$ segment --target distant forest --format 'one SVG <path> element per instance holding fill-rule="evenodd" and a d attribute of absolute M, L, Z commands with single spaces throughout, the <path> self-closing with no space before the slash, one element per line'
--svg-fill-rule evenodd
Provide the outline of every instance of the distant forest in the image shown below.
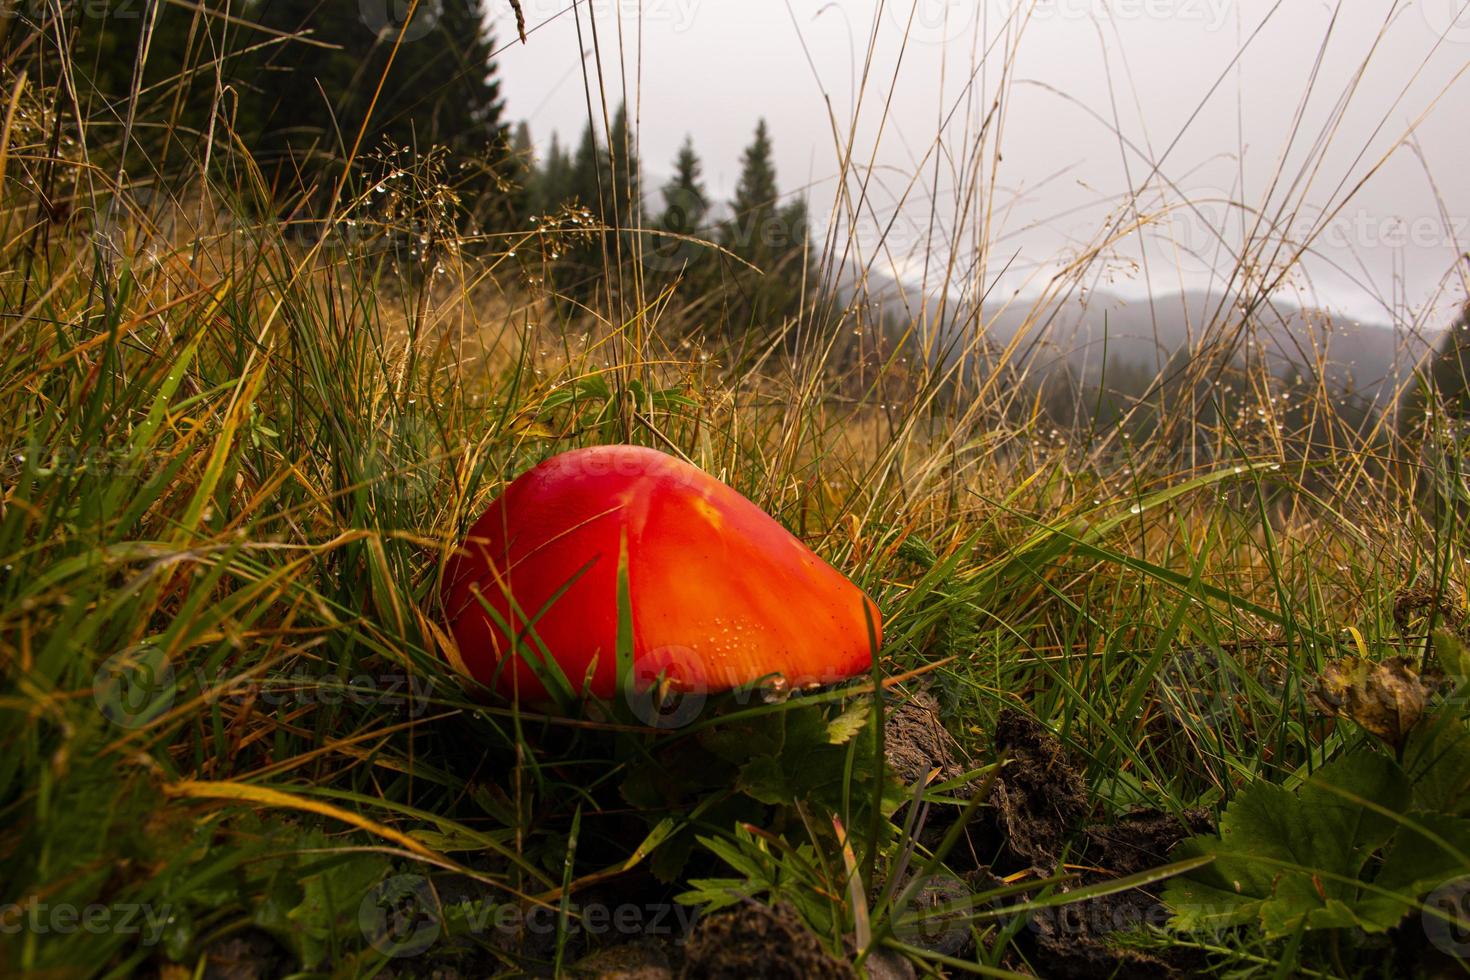
<path fill-rule="evenodd" d="M 764 119 L 758 122 L 751 141 L 742 153 L 740 175 L 732 198 L 724 209 L 711 200 L 702 179 L 702 163 L 688 135 L 672 163 L 673 175 L 651 201 L 625 106 L 618 106 L 602 140 L 596 124 L 585 126 L 575 152 L 568 153 L 555 132 L 543 157 L 536 152 L 527 122 L 517 124 L 512 145 L 518 210 L 532 225 L 551 221 L 563 228 L 580 223 L 592 229 L 580 247 L 567 251 L 555 272 L 558 293 L 581 301 L 596 295 L 610 269 L 622 270 L 631 263 L 644 280 L 644 296 L 666 290 L 695 319 L 728 324 L 765 335 L 801 313 L 811 298 L 809 261 L 812 256 L 806 200 L 799 196 L 784 197 L 778 186 L 770 134 Z"/>
<path fill-rule="evenodd" d="M 606 280 L 631 281 L 635 262 L 647 296 L 666 291 L 700 321 L 744 327 L 766 338 L 802 311 L 809 250 L 806 201 L 783 196 L 777 184 L 769 129 L 760 121 L 743 156 L 738 187 L 726 208 L 709 199 L 692 139 L 678 153 L 669 185 L 647 190 L 624 108 L 588 124 L 573 151 L 553 136 L 543 156 L 534 151 L 525 122 L 510 132 L 482 0 L 422 5 L 408 27 L 390 16 L 394 5 L 353 0 L 251 0 L 233 9 L 162 4 L 146 7 L 130 0 L 107 0 L 74 21 L 78 33 L 70 40 L 80 100 L 89 119 L 131 127 L 132 172 L 159 188 L 178 175 L 198 174 L 200 165 L 237 166 L 240 156 L 226 151 L 245 147 L 255 170 L 248 181 L 283 219 L 306 220 L 326 214 L 341 181 L 346 196 L 407 164 L 434 157 L 439 180 L 452 192 L 458 232 L 467 240 L 525 230 L 534 218 L 566 242 L 546 271 L 558 295 L 574 304 L 593 304 Z M 43 86 L 62 62 L 34 42 L 25 65 Z"/>

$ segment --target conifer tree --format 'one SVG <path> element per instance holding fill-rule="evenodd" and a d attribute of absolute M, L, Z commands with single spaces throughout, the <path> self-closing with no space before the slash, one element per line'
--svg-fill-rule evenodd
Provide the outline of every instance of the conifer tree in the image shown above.
<path fill-rule="evenodd" d="M 674 176 L 663 188 L 664 207 L 658 223 L 662 229 L 679 234 L 692 235 L 703 226 L 710 205 L 701 178 L 702 165 L 693 147 L 692 137 L 687 136 L 674 161 Z"/>
<path fill-rule="evenodd" d="M 557 134 L 553 132 L 544 162 L 539 169 L 537 180 L 541 207 L 543 211 L 549 213 L 556 210 L 572 196 L 572 183 L 573 163 L 561 145 Z"/>
<path fill-rule="evenodd" d="M 1408 438 L 1421 439 L 1434 430 L 1445 420 L 1435 420 L 1435 413 L 1442 408 L 1449 420 L 1470 420 L 1470 300 L 1464 307 L 1444 335 L 1438 347 L 1428 360 L 1425 380 L 1408 390 L 1400 407 L 1400 434 Z"/>
<path fill-rule="evenodd" d="M 1467 302 L 1459 316 L 1446 333 L 1431 363 L 1430 378 L 1436 393 L 1451 417 L 1461 421 L 1470 420 L 1470 302 Z"/>
<path fill-rule="evenodd" d="M 149 172 L 165 177 L 174 169 L 188 170 L 203 154 L 203 141 L 210 133 L 211 114 L 219 105 L 215 69 L 206 67 L 217 58 L 219 81 L 237 90 L 245 86 L 239 58 L 222 57 L 258 36 L 238 25 L 210 15 L 208 9 L 193 9 L 160 2 L 145 19 L 144 5 L 127 0 L 97 0 L 67 19 L 70 48 L 61 54 L 49 32 L 40 31 L 34 43 L 21 45 L 15 68 L 26 68 L 33 85 L 55 84 L 63 67 L 71 74 L 82 113 L 104 117 L 108 125 L 115 123 L 131 98 L 138 97 L 137 119 L 165 121 L 169 124 L 136 126 L 132 135 L 134 147 L 147 155 Z M 230 103 L 228 113 L 247 139 L 253 134 L 251 107 Z M 134 68 L 145 28 L 150 28 L 147 59 L 135 93 Z M 220 144 L 229 142 L 221 126 L 215 137 Z M 9 7 L 3 15 L 8 21 L 16 12 Z"/>
<path fill-rule="evenodd" d="M 611 172 L 607 152 L 598 139 L 594 125 L 590 120 L 583 132 L 582 137 L 572 161 L 569 185 L 569 196 L 600 218 L 604 196 L 610 194 Z"/>
<path fill-rule="evenodd" d="M 771 143 L 766 121 L 762 118 L 758 123 L 753 142 L 743 151 L 741 172 L 731 205 L 733 213 L 724 230 L 723 243 L 731 252 L 757 264 L 764 255 L 764 244 L 771 236 L 770 219 L 776 207 L 778 195 Z"/>
<path fill-rule="evenodd" d="M 611 195 L 614 211 L 617 226 L 624 228 L 636 227 L 641 223 L 642 199 L 640 164 L 635 135 L 629 124 L 626 105 L 620 104 L 614 116 L 609 137 L 609 166 L 613 176 Z"/>
<path fill-rule="evenodd" d="M 723 262 L 727 317 L 732 325 L 766 330 L 776 328 L 802 309 L 804 294 L 802 261 L 807 249 L 807 215 L 805 203 L 799 199 L 782 207 L 774 167 L 772 145 L 767 124 L 761 119 L 751 144 L 743 151 L 741 172 L 731 204 L 732 216 L 722 227 L 721 244 L 729 251 L 760 271 L 756 274 L 727 261 Z"/>
<path fill-rule="evenodd" d="M 261 128 L 255 140 L 242 133 L 268 173 L 275 173 L 278 182 L 331 183 L 362 131 L 359 158 L 390 144 L 421 154 L 438 144 L 462 162 L 479 161 L 479 167 L 466 167 L 461 199 L 475 202 L 492 195 L 508 161 L 508 141 L 501 122 L 502 102 L 481 0 L 421 5 L 406 28 L 391 15 L 394 5 L 341 0 L 256 0 L 251 19 L 268 30 L 284 34 L 304 33 L 310 42 L 268 46 L 254 67 L 253 83 L 241 100 L 250 102 Z"/>
<path fill-rule="evenodd" d="M 651 235 L 643 250 L 644 261 L 653 270 L 677 278 L 678 291 L 688 297 L 703 297 L 710 283 L 711 250 L 695 240 L 707 235 L 706 223 L 710 205 L 701 177 L 701 164 L 690 139 L 687 135 L 674 160 L 674 176 L 661 188 L 664 206 L 656 222 L 660 234 Z"/>
<path fill-rule="evenodd" d="M 542 199 L 541 172 L 537 165 L 537 159 L 528 123 L 522 119 L 515 127 L 510 147 L 512 179 L 517 213 L 522 218 L 543 213 L 546 209 Z"/>

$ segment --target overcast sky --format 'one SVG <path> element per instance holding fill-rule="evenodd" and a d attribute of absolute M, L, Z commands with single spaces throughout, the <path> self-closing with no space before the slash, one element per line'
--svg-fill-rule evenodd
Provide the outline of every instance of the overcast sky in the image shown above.
<path fill-rule="evenodd" d="M 1295 239 L 1366 177 L 1291 286 L 1344 313 L 1378 320 L 1460 302 L 1466 290 L 1463 254 L 1470 245 L 1470 15 L 1466 0 L 963 0 L 832 0 L 605 0 L 572 8 L 570 0 L 524 0 L 530 43 L 517 43 L 508 2 L 490 0 L 508 116 L 528 121 L 538 146 L 554 131 L 573 144 L 587 117 L 587 84 L 598 99 L 593 23 L 610 105 L 625 92 L 636 109 L 641 155 L 654 184 L 661 180 L 685 134 L 692 134 L 714 196 L 727 198 L 737 176 L 740 152 L 762 115 L 771 126 L 781 189 L 806 192 L 823 227 L 837 193 L 842 145 L 853 131 L 852 193 L 872 160 L 868 208 L 857 228 L 867 253 L 896 214 L 879 267 L 913 279 L 948 246 L 925 249 L 931 209 L 950 228 L 963 207 L 955 188 L 981 122 L 1004 92 L 987 147 L 1003 152 L 997 167 L 989 155 L 979 177 L 995 191 L 971 196 L 965 241 L 977 241 L 977 212 L 988 222 L 989 258 L 974 280 L 1031 291 L 1116 220 L 1129 218 L 1128 191 L 1149 185 L 1138 206 L 1152 214 L 1185 196 L 1197 203 L 1118 241 L 1094 267 L 1101 284 L 1126 293 L 1202 286 L 1219 263 L 1217 229 L 1233 247 L 1242 237 L 1238 201 L 1277 215 L 1296 210 Z M 872 40 L 868 81 L 861 81 Z"/>

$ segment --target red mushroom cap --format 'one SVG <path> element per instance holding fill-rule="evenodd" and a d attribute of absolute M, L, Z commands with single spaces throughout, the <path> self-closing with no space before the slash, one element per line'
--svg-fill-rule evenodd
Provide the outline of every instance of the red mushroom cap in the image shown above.
<path fill-rule="evenodd" d="M 777 677 L 793 687 L 832 682 L 870 669 L 869 615 L 875 637 L 881 636 L 881 616 L 870 598 L 748 499 L 694 466 L 652 449 L 630 446 L 605 446 L 570 451 L 549 459 L 515 479 L 472 528 L 463 547 L 446 563 L 442 595 L 463 667 L 479 682 L 534 700 L 549 693 L 525 658 L 549 652 L 573 689 L 609 699 L 619 690 L 617 666 L 619 564 L 625 541 L 635 678 L 647 682 L 661 674 L 676 689 L 713 692 Z M 508 659 L 515 635 L 523 636 L 521 655 Z"/>

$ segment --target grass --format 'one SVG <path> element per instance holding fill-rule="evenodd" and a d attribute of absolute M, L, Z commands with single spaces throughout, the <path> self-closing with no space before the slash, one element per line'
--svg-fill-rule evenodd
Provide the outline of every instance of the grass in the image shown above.
<path fill-rule="evenodd" d="M 383 926 L 381 904 L 435 909 L 429 957 L 451 953 L 481 972 L 559 971 L 599 945 L 586 910 L 619 901 L 679 917 L 681 893 L 715 908 L 751 891 L 792 904 L 830 953 L 862 959 L 888 948 L 930 972 L 1034 969 L 1020 910 L 1034 912 L 1155 881 L 1179 867 L 1063 892 L 1072 865 L 1038 869 L 982 891 L 1013 913 L 966 912 L 982 951 L 963 959 L 905 942 L 900 912 L 915 897 L 896 869 L 937 873 L 965 835 L 963 821 L 936 842 L 880 775 L 881 715 L 917 689 L 933 692 L 983 786 L 998 773 L 992 733 L 1007 710 L 1040 720 L 1075 758 L 1098 820 L 1137 809 L 1218 811 L 1252 784 L 1299 785 L 1325 762 L 1371 742 L 1359 727 L 1323 718 L 1306 700 L 1318 670 L 1349 653 L 1421 655 L 1431 625 L 1395 620 L 1398 597 L 1422 589 L 1463 611 L 1467 560 L 1457 458 L 1402 439 L 1391 419 L 1369 434 L 1321 425 L 1337 413 L 1328 393 L 1287 415 L 1278 381 L 1253 361 L 1238 368 L 1240 415 L 1204 411 L 1191 397 L 1237 361 L 1241 335 L 1273 313 L 1265 255 L 1243 250 L 1231 278 L 1242 302 L 1206 326 L 1193 358 L 1129 410 L 1167 424 L 1063 429 L 1041 410 L 1019 349 L 992 351 L 979 327 L 958 337 L 965 358 L 930 357 L 943 342 L 932 309 L 894 327 L 859 300 L 831 320 L 812 311 L 756 340 L 689 323 L 653 277 L 578 309 L 547 295 L 541 273 L 559 232 L 512 233 L 412 250 L 412 222 L 448 198 L 432 172 L 410 168 L 393 188 L 406 210 L 384 219 L 371 188 L 345 185 L 335 224 L 321 230 L 267 218 L 243 147 L 164 195 L 115 181 L 116 133 L 58 144 L 51 130 L 68 97 L 7 74 L 0 235 L 0 567 L 0 860 L 5 865 L 3 963 L 58 975 L 197 974 L 229 941 L 270 934 L 301 972 L 370 975 L 427 961 L 386 956 L 383 934 L 413 950 L 416 934 Z M 574 446 L 627 440 L 679 453 L 749 495 L 873 595 L 885 614 L 885 642 L 872 680 L 849 691 L 780 703 L 711 704 L 687 727 L 653 731 L 604 711 L 567 716 L 474 698 L 449 671 L 436 590 L 442 559 L 506 481 L 538 459 Z M 1348 975 L 1353 957 L 1323 960 L 1312 936 L 1273 941 L 1246 928 L 1203 937 L 1153 928 L 1132 941 L 1194 954 L 1223 975 Z M 976 286 L 947 313 L 957 323 L 982 321 Z M 1052 291 L 1085 285 L 1095 269 L 1082 259 Z M 977 168 L 996 145 L 982 133 L 962 166 Z M 759 747 L 778 764 L 760 780 L 749 767 Z M 842 270 L 813 257 L 812 279 L 833 281 Z M 928 790 L 937 809 L 955 785 Z M 97 907 L 96 929 L 74 918 Z"/>

